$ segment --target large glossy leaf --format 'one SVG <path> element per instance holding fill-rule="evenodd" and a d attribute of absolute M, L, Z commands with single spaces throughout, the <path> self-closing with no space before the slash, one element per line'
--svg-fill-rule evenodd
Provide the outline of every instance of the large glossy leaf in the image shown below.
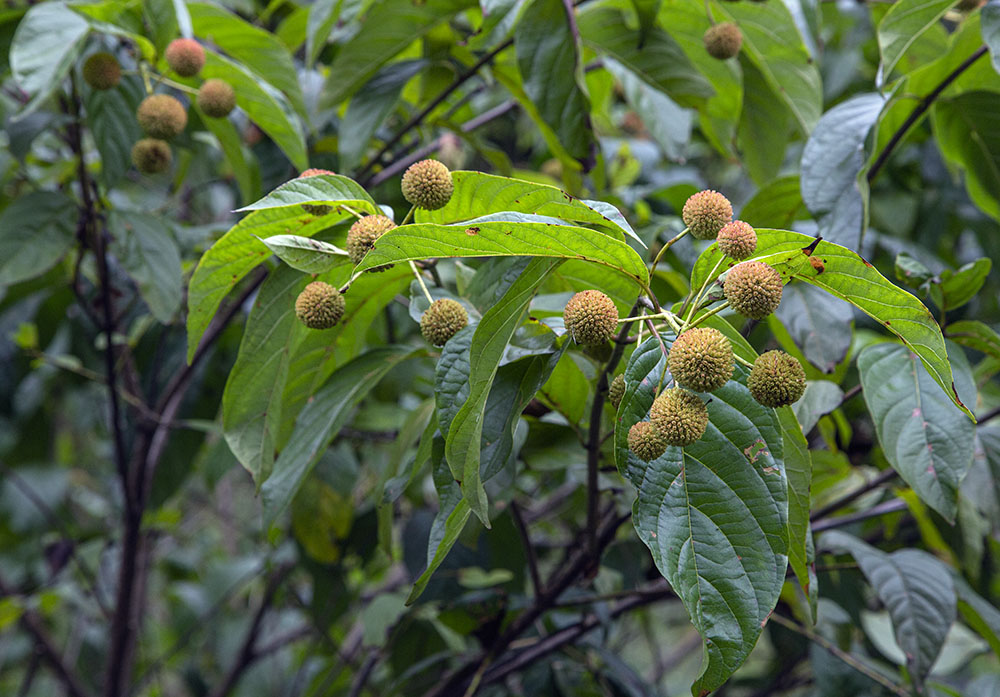
<path fill-rule="evenodd" d="M 864 143 L 885 102 L 883 95 L 873 93 L 857 95 L 829 110 L 822 118 L 809 138 L 803 151 L 801 165 L 801 192 L 805 204 L 818 220 L 820 235 L 846 247 L 857 249 L 867 223 L 868 195 L 867 181 L 860 175 L 865 165 Z"/>
<path fill-rule="evenodd" d="M 1000 96 L 996 92 L 980 90 L 961 93 L 951 98 L 937 100 L 932 110 L 932 122 L 939 147 L 949 162 L 964 170 L 966 187 L 974 203 L 993 218 L 1000 220 Z"/>
<path fill-rule="evenodd" d="M 812 580 L 810 573 L 810 560 L 809 548 L 811 540 L 810 517 L 812 466 L 808 444 L 794 412 L 790 407 L 784 407 L 776 410 L 781 428 L 785 469 L 788 483 L 788 556 L 790 565 L 807 595 L 810 595 Z"/>
<path fill-rule="evenodd" d="M 766 183 L 776 176 L 784 160 L 786 147 L 793 130 L 790 110 L 773 91 L 762 72 L 744 54 L 740 58 L 744 79 L 744 97 L 738 129 L 740 148 L 743 164 L 753 180 L 759 184 Z M 768 225 L 776 224 L 769 220 Z"/>
<path fill-rule="evenodd" d="M 808 136 L 816 126 L 822 112 L 822 89 L 819 71 L 805 46 L 791 14 L 784 3 L 721 3 L 716 6 L 720 15 L 738 24 L 743 34 L 743 50 L 758 68 L 771 88 L 790 110 L 801 133 Z"/>
<path fill-rule="evenodd" d="M 897 643 L 906 655 L 907 667 L 911 677 L 919 688 L 937 658 L 949 629 L 956 618 L 956 595 L 952 578 L 946 566 L 933 556 L 921 550 L 905 549 L 887 554 L 848 534 L 838 531 L 829 531 L 819 537 L 819 547 L 828 550 L 844 551 L 851 554 L 889 612 Z"/>
<path fill-rule="evenodd" d="M 62 193 L 46 191 L 35 191 L 14 200 L 0 215 L 0 287 L 17 283 L 35 277 L 54 267 L 73 245 L 78 211 L 72 199 Z"/>
<path fill-rule="evenodd" d="M 386 346 L 369 351 L 338 369 L 299 414 L 291 439 L 275 463 L 273 473 L 261 489 L 265 525 L 270 526 L 293 498 L 321 455 L 349 418 L 351 411 L 385 375 L 389 370 L 416 353 L 412 347 L 400 346 Z"/>
<path fill-rule="evenodd" d="M 773 265 L 786 276 L 790 274 L 796 279 L 812 284 L 860 309 L 902 340 L 921 360 L 926 369 L 946 394 L 971 418 L 972 414 L 964 404 L 955 388 L 950 363 L 942 334 L 930 311 L 914 296 L 891 283 L 870 264 L 851 250 L 824 240 L 817 243 L 816 239 L 804 234 L 788 231 L 758 229 L 758 247 L 753 258 Z M 714 243 L 697 260 L 692 272 L 692 287 L 698 287 L 721 257 Z M 822 273 L 802 262 L 807 249 L 822 265 Z"/>
<path fill-rule="evenodd" d="M 209 41 L 284 93 L 297 112 L 304 117 L 306 111 L 296 69 L 288 50 L 275 35 L 248 22 L 220 7 L 207 3 L 191 2 L 187 6 L 195 34 Z"/>
<path fill-rule="evenodd" d="M 429 0 L 417 4 L 409 0 L 386 0 L 372 4 L 363 20 L 360 31 L 341 47 L 330 69 L 321 99 L 323 108 L 333 107 L 351 95 L 374 75 L 379 68 L 433 28 L 459 11 L 475 4 L 473 0 Z"/>
<path fill-rule="evenodd" d="M 878 25 L 878 41 L 882 59 L 881 68 L 883 79 L 888 79 L 897 63 L 911 46 L 927 31 L 936 25 L 951 6 L 955 4 L 955 0 L 900 0 L 893 4 Z"/>
<path fill-rule="evenodd" d="M 957 571 L 951 570 L 953 580 L 958 601 L 958 609 L 966 623 L 988 642 L 994 653 L 1000 655 L 1000 610 L 988 602 L 971 587 Z"/>
<path fill-rule="evenodd" d="M 364 213 L 375 214 L 383 213 L 368 193 L 359 185 L 350 178 L 333 173 L 293 179 L 279 186 L 263 198 L 239 210 L 250 211 L 300 205 L 304 203 L 314 204 L 347 205 Z"/>
<path fill-rule="evenodd" d="M 625 372 L 626 390 L 617 415 L 615 438 L 617 464 L 639 492 L 633 507 L 633 521 L 639 537 L 649 547 L 656 565 L 686 606 L 692 621 L 706 642 L 702 670 L 691 691 L 695 695 L 706 695 L 721 685 L 746 660 L 780 594 L 787 565 L 788 494 L 781 429 L 777 413 L 756 403 L 744 385 L 748 371 L 738 364 L 734 380 L 712 394 L 707 405 L 711 421 L 703 438 L 686 448 L 670 447 L 662 457 L 645 464 L 628 451 L 626 440 L 629 427 L 646 416 L 665 367 L 658 340 L 650 338 L 634 351 Z"/>
<path fill-rule="evenodd" d="M 414 224 L 397 227 L 383 234 L 358 267 L 358 270 L 374 268 L 385 264 L 420 259 L 458 257 L 513 256 L 548 257 L 562 259 L 579 259 L 607 266 L 644 285 L 648 282 L 648 272 L 640 256 L 629 246 L 597 231 L 583 228 L 542 223 L 519 223 L 481 222 L 470 226 L 460 225 Z"/>
<path fill-rule="evenodd" d="M 446 457 L 454 477 L 461 483 L 464 498 L 468 500 L 471 508 L 485 525 L 489 525 L 486 496 L 481 481 L 481 444 L 487 400 L 502 357 L 510 338 L 523 320 L 531 300 L 548 273 L 560 263 L 556 259 L 533 259 L 499 301 L 484 314 L 477 327 L 470 348 L 469 397 L 457 412 L 449 427 L 446 448 Z"/>
<path fill-rule="evenodd" d="M 618 61 L 648 84 L 678 100 L 690 105 L 691 101 L 712 96 L 716 92 L 709 82 L 697 71 L 680 46 L 669 34 L 655 27 L 648 28 L 644 41 L 640 29 L 629 29 L 619 11 L 606 6 L 596 5 L 590 8 L 580 10 L 578 19 L 579 29 L 584 43 L 597 51 L 608 55 Z"/>
<path fill-rule="evenodd" d="M 272 237 L 261 240 L 274 254 L 291 267 L 306 273 L 315 274 L 327 272 L 336 266 L 350 263 L 348 252 L 329 243 L 306 237 L 291 235 L 277 235 Z"/>
<path fill-rule="evenodd" d="M 953 521 L 957 510 L 958 486 L 972 462 L 975 427 L 934 385 L 929 374 L 906 347 L 898 344 L 881 344 L 867 347 L 857 358 L 864 395 L 886 457 L 894 468 L 928 505 L 948 520 Z M 952 357 L 955 379 L 960 394 L 967 398 L 975 395 L 975 386 L 967 363 L 960 351 L 954 351 Z"/>
<path fill-rule="evenodd" d="M 793 222 L 809 217 L 802 200 L 799 177 L 793 174 L 776 179 L 760 188 L 739 212 L 738 218 L 754 227 L 769 228 L 790 228 Z"/>
<path fill-rule="evenodd" d="M 515 50 L 525 93 L 536 107 L 542 120 L 551 127 L 570 156 L 583 164 L 586 170 L 593 157 L 594 139 L 589 118 L 590 104 L 584 85 L 581 57 L 582 48 L 570 25 L 571 18 L 562 0 L 532 0 L 515 31 Z"/>
<path fill-rule="evenodd" d="M 109 217 L 109 227 L 113 236 L 111 250 L 123 267 L 135 281 L 144 300 L 155 318 L 164 323 L 169 323 L 180 308 L 183 291 L 181 259 L 179 250 L 170 227 L 159 217 L 130 211 L 116 210 Z"/>
<path fill-rule="evenodd" d="M 191 106 L 197 110 L 205 127 L 215 135 L 232 171 L 232 175 L 236 180 L 240 193 L 240 203 L 246 204 L 260 197 L 261 193 L 260 169 L 256 160 L 248 148 L 245 151 L 243 139 L 233 122 L 228 119 L 212 118 L 205 116 L 196 103 Z"/>
<path fill-rule="evenodd" d="M 125 77 L 117 89 L 107 90 L 89 90 L 85 99 L 88 126 L 101 157 L 101 177 L 107 185 L 115 185 L 131 166 L 131 146 L 143 136 L 134 113 L 145 94 L 140 80 L 136 77 Z"/>
<path fill-rule="evenodd" d="M 10 65 L 14 80 L 23 91 L 31 96 L 31 100 L 21 112 L 21 117 L 34 110 L 61 85 L 63 79 L 76 59 L 90 30 L 88 21 L 59 2 L 39 3 L 31 8 L 18 24 L 10 50 Z"/>
<path fill-rule="evenodd" d="M 788 331 L 795 343 L 811 363 L 824 373 L 832 373 L 846 356 L 853 338 L 853 311 L 850 305 L 813 286 L 802 283 L 792 283 L 785 287 L 780 305 L 775 314 Z"/>
<path fill-rule="evenodd" d="M 627 103 L 637 113 L 655 141 L 659 144 L 668 158 L 675 160 L 682 160 L 686 154 L 692 128 L 694 112 L 681 107 L 663 92 L 649 85 L 633 72 L 612 58 L 604 58 L 604 66 L 621 85 Z"/>
<path fill-rule="evenodd" d="M 979 320 L 962 320 L 948 325 L 945 331 L 945 335 L 955 342 L 981 352 L 996 359 L 1000 360 L 1000 335 L 994 329 Z"/>

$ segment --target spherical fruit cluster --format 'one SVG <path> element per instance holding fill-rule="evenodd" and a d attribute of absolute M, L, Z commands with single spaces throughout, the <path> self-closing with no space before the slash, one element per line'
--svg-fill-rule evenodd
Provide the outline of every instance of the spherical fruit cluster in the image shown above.
<path fill-rule="evenodd" d="M 617 375 L 612 381 L 609 386 L 608 395 L 609 400 L 616 411 L 619 407 L 624 395 L 626 386 L 623 375 Z"/>
<path fill-rule="evenodd" d="M 172 41 L 168 46 L 165 52 L 165 57 L 169 66 L 174 72 L 183 77 L 192 77 L 198 74 L 205 65 L 205 52 L 202 46 L 195 40 L 186 38 L 180 38 Z"/>
<path fill-rule="evenodd" d="M 224 118 L 236 107 L 236 96 L 233 87 L 224 80 L 214 78 L 205 81 L 198 90 L 196 99 L 198 106 L 205 115 L 214 118 Z"/>
<path fill-rule="evenodd" d="M 734 355 L 730 341 L 716 329 L 704 327 L 696 327 L 680 334 L 673 343 L 668 356 L 668 367 L 677 384 L 685 388 L 699 392 L 710 392 L 723 386 L 732 377 L 734 369 Z"/>
<path fill-rule="evenodd" d="M 91 88 L 98 90 L 106 90 L 114 88 L 121 82 L 121 67 L 115 56 L 108 52 L 98 52 L 91 55 L 85 62 L 82 69 L 83 78 Z"/>
<path fill-rule="evenodd" d="M 343 316 L 345 309 L 345 299 L 338 289 L 327 283 L 320 281 L 316 281 L 307 285 L 297 298 L 295 304 L 296 317 L 307 327 L 314 329 L 327 329 L 336 325 Z"/>
<path fill-rule="evenodd" d="M 423 337 L 434 346 L 442 346 L 453 336 L 468 324 L 468 315 L 464 307 L 455 300 L 445 298 L 434 301 L 421 317 L 420 325 Z"/>
<path fill-rule="evenodd" d="M 658 458 L 666 451 L 668 444 L 662 433 L 649 422 L 644 421 L 635 423 L 630 429 L 627 438 L 628 447 L 638 457 L 645 462 L 650 462 Z"/>
<path fill-rule="evenodd" d="M 356 221 L 347 232 L 346 247 L 352 261 L 355 265 L 360 264 L 365 255 L 372 249 L 376 240 L 387 231 L 396 227 L 395 223 L 385 215 L 366 215 Z M 389 269 L 392 265 L 387 265 L 374 270 L 383 271 Z"/>
<path fill-rule="evenodd" d="M 617 308 L 608 296 L 598 290 L 585 290 L 574 295 L 566 305 L 564 311 L 565 328 L 577 343 L 585 345 L 596 345 L 606 342 L 614 335 L 619 318 Z"/>
<path fill-rule="evenodd" d="M 151 137 L 163 139 L 170 139 L 182 132 L 187 125 L 187 114 L 183 105 L 174 97 L 163 94 L 154 94 L 145 98 L 140 104 L 137 111 L 137 119 L 143 131 Z"/>
<path fill-rule="evenodd" d="M 724 282 L 724 294 L 731 307 L 745 317 L 760 320 L 771 314 L 780 304 L 783 287 L 781 276 L 777 270 L 765 263 L 757 261 L 749 261 L 738 264 L 729 271 Z"/>
<path fill-rule="evenodd" d="M 314 168 L 308 168 L 301 173 L 297 178 L 302 178 L 321 175 L 335 175 L 335 172 L 326 169 Z"/>
<path fill-rule="evenodd" d="M 742 221 L 737 220 L 724 225 L 718 234 L 717 239 L 718 248 L 722 253 L 731 258 L 740 261 L 750 257 L 756 249 L 757 243 L 756 233 L 752 226 Z"/>
<path fill-rule="evenodd" d="M 682 209 L 682 218 L 685 225 L 694 237 L 704 240 L 715 239 L 722 227 L 732 220 L 733 212 L 731 204 L 725 196 L 713 190 L 704 190 L 689 197 Z"/>
<path fill-rule="evenodd" d="M 721 60 L 725 60 L 734 57 L 739 53 L 743 39 L 742 34 L 738 26 L 731 22 L 722 22 L 711 27 L 704 33 L 703 40 L 707 52 L 713 57 Z"/>
<path fill-rule="evenodd" d="M 747 381 L 747 386 L 754 399 L 762 405 L 775 408 L 792 404 L 800 399 L 805 390 L 806 382 L 804 370 L 797 359 L 780 350 L 773 350 L 764 353 L 755 360 Z"/>
<path fill-rule="evenodd" d="M 132 162 L 139 171 L 148 174 L 153 174 L 163 172 L 170 166 L 172 159 L 172 154 L 169 146 L 165 141 L 152 138 L 144 138 L 135 143 L 131 151 Z"/>
<path fill-rule="evenodd" d="M 403 175 L 401 188 L 404 198 L 413 205 L 429 210 L 435 210 L 441 208 L 447 204 L 453 193 L 453 183 L 450 171 L 444 164 L 438 161 L 428 159 L 416 163 L 410 166 Z"/>
<path fill-rule="evenodd" d="M 707 409 L 699 396 L 682 388 L 676 387 L 664 391 L 654 401 L 650 411 L 650 422 L 660 433 L 669 445 L 686 446 L 700 439 L 706 430 L 709 419 Z"/>

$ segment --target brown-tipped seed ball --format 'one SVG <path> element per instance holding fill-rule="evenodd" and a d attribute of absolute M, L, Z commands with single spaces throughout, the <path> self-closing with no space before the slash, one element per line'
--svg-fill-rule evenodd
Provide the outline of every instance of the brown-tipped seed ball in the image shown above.
<path fill-rule="evenodd" d="M 742 261 L 752 255 L 756 249 L 757 243 L 757 237 L 753 227 L 742 221 L 737 220 L 726 224 L 718 233 L 717 240 L 719 250 L 729 257 L 738 261 Z"/>
<path fill-rule="evenodd" d="M 713 190 L 704 190 L 691 196 L 686 202 L 682 211 L 682 218 L 684 223 L 694 237 L 704 240 L 715 239 L 722 227 L 732 220 L 733 212 L 731 204 L 725 196 Z"/>
<path fill-rule="evenodd" d="M 781 300 L 783 288 L 781 276 L 777 270 L 765 263 L 757 261 L 749 261 L 738 264 L 729 271 L 724 282 L 724 293 L 726 299 L 736 312 L 748 318 L 760 320 L 771 314 L 778 306 Z"/>
<path fill-rule="evenodd" d="M 428 159 L 416 163 L 410 166 L 403 175 L 401 188 L 404 197 L 409 203 L 428 210 L 435 210 L 441 208 L 447 204 L 453 194 L 453 184 L 451 174 L 447 167 L 439 161 Z"/>
<path fill-rule="evenodd" d="M 187 114 L 183 105 L 174 97 L 163 94 L 155 94 L 145 98 L 140 104 L 137 111 L 137 117 L 139 124 L 145 133 L 154 138 L 169 139 L 177 135 L 183 131 L 187 123 Z"/>
<path fill-rule="evenodd" d="M 136 142 L 131 151 L 132 162 L 139 171 L 148 174 L 153 174 L 162 172 L 168 169 L 172 160 L 172 155 L 170 147 L 165 141 L 151 138 L 145 138 Z"/>
<path fill-rule="evenodd" d="M 314 329 L 327 329 L 336 325 L 343 316 L 345 309 L 345 299 L 338 289 L 327 283 L 320 281 L 316 281 L 307 285 L 297 298 L 295 304 L 296 317 L 307 327 Z"/>
<path fill-rule="evenodd" d="M 321 175 L 335 175 L 335 172 L 326 169 L 314 168 L 310 168 L 303 171 L 297 178 L 302 178 Z"/>
<path fill-rule="evenodd" d="M 723 386 L 732 377 L 734 369 L 734 355 L 730 341 L 717 329 L 705 327 L 697 327 L 681 333 L 674 342 L 668 355 L 668 367 L 678 386 L 699 392 L 710 392 Z"/>
<path fill-rule="evenodd" d="M 709 419 L 707 409 L 699 396 L 695 393 L 676 387 L 664 391 L 655 399 L 650 411 L 650 421 L 670 445 L 685 446 L 699 440 L 706 430 Z"/>
<path fill-rule="evenodd" d="M 205 65 L 205 52 L 202 46 L 194 39 L 180 38 L 172 41 L 168 46 L 165 52 L 165 57 L 169 66 L 174 72 L 183 77 L 191 77 L 197 75 Z"/>
<path fill-rule="evenodd" d="M 464 307 L 455 300 L 445 298 L 434 301 L 421 317 L 420 326 L 423 337 L 434 346 L 442 346 L 453 336 L 468 324 L 468 315 Z"/>
<path fill-rule="evenodd" d="M 199 89 L 196 97 L 199 108 L 208 116 L 214 118 L 223 118 L 233 111 L 236 105 L 236 96 L 233 87 L 224 80 L 214 78 L 205 81 Z"/>
<path fill-rule="evenodd" d="M 734 57 L 739 53 L 743 39 L 742 34 L 738 26 L 731 22 L 722 22 L 711 27 L 705 32 L 703 39 L 706 50 L 711 56 L 717 59 L 724 60 Z"/>
<path fill-rule="evenodd" d="M 565 328 L 577 343 L 585 345 L 594 345 L 606 342 L 614 335 L 619 318 L 617 308 L 608 296 L 598 290 L 585 290 L 574 295 L 566 305 L 564 311 Z"/>
<path fill-rule="evenodd" d="M 663 435 L 649 422 L 638 422 L 630 428 L 627 438 L 628 447 L 638 458 L 645 462 L 650 462 L 658 458 L 666 451 L 668 444 Z"/>
<path fill-rule="evenodd" d="M 748 389 L 755 400 L 762 405 L 774 408 L 789 405 L 799 400 L 804 393 L 806 382 L 804 370 L 797 359 L 780 350 L 772 350 L 760 355 L 755 361 L 747 381 Z"/>
<path fill-rule="evenodd" d="M 376 240 L 387 231 L 396 227 L 392 220 L 383 215 L 366 215 L 356 221 L 347 232 L 346 247 L 352 262 L 356 265 L 360 263 L 365 256 L 372 248 Z M 389 269 L 392 265 L 385 265 L 372 271 L 384 271 Z"/>
<path fill-rule="evenodd" d="M 626 386 L 623 375 L 617 375 L 612 381 L 609 386 L 608 395 L 609 400 L 616 411 L 619 407 L 624 395 Z"/>
<path fill-rule="evenodd" d="M 119 84 L 121 77 L 121 67 L 115 56 L 108 52 L 99 52 L 93 54 L 85 61 L 82 71 L 83 78 L 91 88 L 98 90 L 106 90 L 114 88 Z"/>

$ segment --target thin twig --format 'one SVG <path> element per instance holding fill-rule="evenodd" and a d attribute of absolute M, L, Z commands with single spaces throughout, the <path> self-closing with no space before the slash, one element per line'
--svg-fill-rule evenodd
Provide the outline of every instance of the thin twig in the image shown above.
<path fill-rule="evenodd" d="M 894 469 L 888 468 L 870 481 L 852 491 L 847 493 L 811 514 L 810 520 L 818 520 L 824 518 L 854 501 L 869 492 L 893 480 L 898 474 Z"/>
<path fill-rule="evenodd" d="M 534 546 L 531 541 L 520 507 L 513 499 L 510 504 L 511 515 L 518 530 L 526 554 L 529 571 L 535 596 L 542 594 L 544 590 L 538 568 L 537 555 Z"/>
<path fill-rule="evenodd" d="M 901 499 L 892 499 L 865 511 L 836 518 L 822 520 L 818 520 L 811 526 L 814 533 L 830 529 L 841 527 L 884 515 L 905 510 L 907 506 L 905 501 Z"/>

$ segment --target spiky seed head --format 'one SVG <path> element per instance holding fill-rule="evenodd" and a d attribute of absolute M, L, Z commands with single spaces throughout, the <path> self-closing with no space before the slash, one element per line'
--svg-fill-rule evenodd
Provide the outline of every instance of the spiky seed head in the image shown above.
<path fill-rule="evenodd" d="M 148 174 L 153 174 L 162 172 L 169 168 L 172 160 L 172 155 L 170 147 L 165 141 L 152 138 L 144 138 L 136 142 L 131 151 L 132 162 L 139 171 Z"/>
<path fill-rule="evenodd" d="M 196 40 L 185 38 L 180 38 L 172 41 L 168 46 L 165 52 L 165 57 L 169 66 L 174 72 L 183 77 L 191 77 L 197 75 L 205 65 L 205 50 Z"/>
<path fill-rule="evenodd" d="M 754 228 L 745 222 L 737 220 L 723 226 L 719 232 L 717 238 L 719 250 L 729 257 L 738 261 L 742 261 L 752 255 L 756 249 L 757 243 L 757 238 Z"/>
<path fill-rule="evenodd" d="M 689 197 L 682 209 L 682 218 L 685 225 L 694 237 L 705 240 L 715 239 L 722 227 L 732 220 L 733 212 L 731 204 L 725 196 L 713 190 L 704 190 Z"/>
<path fill-rule="evenodd" d="M 575 294 L 566 305 L 564 311 L 565 328 L 577 343 L 585 345 L 596 345 L 606 342 L 614 335 L 619 318 L 617 308 L 608 296 L 598 290 L 585 290 Z"/>
<path fill-rule="evenodd" d="M 198 90 L 197 97 L 197 104 L 205 115 L 214 118 L 223 118 L 233 111 L 236 105 L 236 96 L 233 87 L 224 80 L 214 78 L 205 81 Z"/>
<path fill-rule="evenodd" d="M 106 90 L 114 88 L 119 84 L 121 77 L 121 68 L 120 64 L 114 55 L 105 51 L 92 54 L 85 62 L 82 69 L 83 78 L 91 88 L 98 90 Z"/>
<path fill-rule="evenodd" d="M 444 298 L 434 301 L 421 317 L 420 325 L 423 337 L 434 346 L 442 346 L 453 336 L 468 324 L 468 315 L 464 307 L 455 300 Z"/>
<path fill-rule="evenodd" d="M 711 27 L 705 32 L 703 39 L 706 50 L 713 58 L 724 60 L 734 57 L 739 53 L 743 39 L 741 31 L 735 23 L 729 22 L 722 22 Z"/>
<path fill-rule="evenodd" d="M 356 265 L 360 263 L 365 256 L 372 248 L 376 240 L 387 231 L 396 227 L 395 223 L 385 215 L 366 215 L 356 221 L 349 229 L 346 240 L 346 247 L 352 262 Z M 385 265 L 371 270 L 376 271 L 386 271 L 393 265 Z"/>
<path fill-rule="evenodd" d="M 410 166 L 403 175 L 401 187 L 404 198 L 410 203 L 424 209 L 433 210 L 441 208 L 447 204 L 453 194 L 453 183 L 450 171 L 443 163 L 430 159 L 417 162 Z"/>
<path fill-rule="evenodd" d="M 335 172 L 326 169 L 316 168 L 308 168 L 301 173 L 297 178 L 302 178 L 321 175 L 335 175 Z"/>
<path fill-rule="evenodd" d="M 345 299 L 338 289 L 327 283 L 320 281 L 309 283 L 298 296 L 295 303 L 295 310 L 297 318 L 307 327 L 314 329 L 327 329 L 336 325 L 343 316 L 345 309 Z"/>
<path fill-rule="evenodd" d="M 669 445 L 686 446 L 700 439 L 706 430 L 709 418 L 707 410 L 700 397 L 694 393 L 679 387 L 674 387 L 664 391 L 655 399 L 650 411 L 650 422 L 663 436 Z"/>
<path fill-rule="evenodd" d="M 757 261 L 745 261 L 735 266 L 727 273 L 723 288 L 726 299 L 736 312 L 746 317 L 759 320 L 768 316 L 777 308 L 781 301 L 783 285 L 780 273 L 768 264 Z"/>
<path fill-rule="evenodd" d="M 775 408 L 792 404 L 800 399 L 805 390 L 806 380 L 803 368 L 796 358 L 780 350 L 771 350 L 759 356 L 755 361 L 747 381 L 748 389 L 755 400 L 762 405 Z"/>
<path fill-rule="evenodd" d="M 732 377 L 734 369 L 734 355 L 730 341 L 717 329 L 706 327 L 696 327 L 680 334 L 674 342 L 668 355 L 668 366 L 678 385 L 699 392 L 710 392 L 723 386 Z"/>
<path fill-rule="evenodd" d="M 139 124 L 145 133 L 153 138 L 170 139 L 183 131 L 187 123 L 187 115 L 186 110 L 179 100 L 169 95 L 161 94 L 154 94 L 145 98 L 140 104 L 137 111 L 137 117 Z"/>
<path fill-rule="evenodd" d="M 668 444 L 666 439 L 653 424 L 647 421 L 635 423 L 630 429 L 627 438 L 628 447 L 638 458 L 645 462 L 650 462 L 658 458 L 666 451 Z"/>
<path fill-rule="evenodd" d="M 612 381 L 609 386 L 608 395 L 609 400 L 616 411 L 619 407 L 624 395 L 626 386 L 623 375 L 617 375 Z"/>

